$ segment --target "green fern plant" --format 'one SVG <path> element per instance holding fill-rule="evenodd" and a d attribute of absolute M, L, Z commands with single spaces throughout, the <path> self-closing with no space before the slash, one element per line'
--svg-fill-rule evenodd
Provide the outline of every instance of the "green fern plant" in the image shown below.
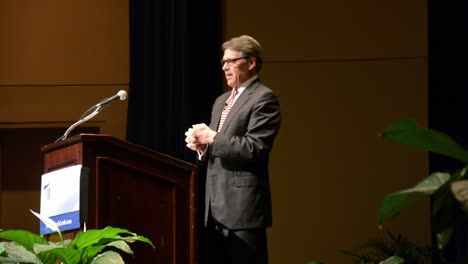
<path fill-rule="evenodd" d="M 384 239 L 373 239 L 366 242 L 356 249 L 352 251 L 347 251 L 343 250 L 342 252 L 346 255 L 353 257 L 353 263 L 360 264 L 389 263 L 403 263 L 403 259 L 405 264 L 420 264 L 431 263 L 431 257 L 433 253 L 431 246 L 427 245 L 420 246 L 409 239 L 400 234 L 394 234 L 386 231 L 388 238 Z"/>

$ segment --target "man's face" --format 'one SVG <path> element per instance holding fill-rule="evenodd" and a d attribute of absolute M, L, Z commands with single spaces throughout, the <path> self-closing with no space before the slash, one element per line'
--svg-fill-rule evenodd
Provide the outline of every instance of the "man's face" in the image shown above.
<path fill-rule="evenodd" d="M 251 58 L 244 56 L 242 52 L 229 49 L 225 49 L 222 62 L 226 62 L 222 66 L 222 70 L 224 71 L 226 80 L 228 86 L 234 88 L 238 88 L 241 84 L 247 80 L 255 74 L 255 60 Z"/>

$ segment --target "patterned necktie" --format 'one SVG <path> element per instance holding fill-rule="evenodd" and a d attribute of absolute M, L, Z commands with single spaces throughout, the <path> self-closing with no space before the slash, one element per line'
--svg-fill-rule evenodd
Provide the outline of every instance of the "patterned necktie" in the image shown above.
<path fill-rule="evenodd" d="M 234 88 L 227 102 L 221 115 L 217 132 L 220 132 L 226 118 L 228 114 L 234 103 L 234 100 L 237 94 L 237 88 Z"/>

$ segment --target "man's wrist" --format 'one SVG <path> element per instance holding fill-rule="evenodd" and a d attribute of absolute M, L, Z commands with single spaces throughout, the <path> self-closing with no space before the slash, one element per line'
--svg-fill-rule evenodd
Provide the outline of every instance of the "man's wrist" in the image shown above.
<path fill-rule="evenodd" d="M 216 131 L 212 131 L 212 133 L 210 135 L 210 142 L 208 143 L 213 143 L 216 135 L 217 135 L 217 132 Z"/>

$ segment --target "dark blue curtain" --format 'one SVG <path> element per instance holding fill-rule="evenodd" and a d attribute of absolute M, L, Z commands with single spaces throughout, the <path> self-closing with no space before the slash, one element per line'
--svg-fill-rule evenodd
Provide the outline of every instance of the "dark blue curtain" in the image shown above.
<path fill-rule="evenodd" d="M 194 162 L 196 156 L 185 147 L 184 133 L 191 124 L 201 122 L 209 122 L 211 107 L 215 97 L 220 94 L 222 89 L 221 74 L 219 63 L 221 56 L 220 46 L 222 42 L 221 35 L 222 26 L 220 1 L 160 0 L 139 0 L 130 2 L 130 82 L 127 133 L 127 140 L 186 161 Z"/>
<path fill-rule="evenodd" d="M 468 31 L 468 1 L 461 1 L 429 0 L 429 6 L 429 115 L 429 126 L 450 135 L 463 147 L 468 148 L 468 124 L 467 119 L 468 85 L 468 43 L 467 39 Z M 459 263 L 468 263 L 468 218 L 455 201 L 452 206 L 446 208 L 446 213 L 453 217 L 455 224 L 454 236 L 445 253 L 445 257 L 451 261 L 463 261 Z M 430 154 L 430 171 L 452 171 L 462 168 L 463 164 L 448 158 L 432 154 Z M 433 229 L 442 223 L 433 223 L 432 224 Z M 440 263 L 439 260 L 432 263 Z"/>

